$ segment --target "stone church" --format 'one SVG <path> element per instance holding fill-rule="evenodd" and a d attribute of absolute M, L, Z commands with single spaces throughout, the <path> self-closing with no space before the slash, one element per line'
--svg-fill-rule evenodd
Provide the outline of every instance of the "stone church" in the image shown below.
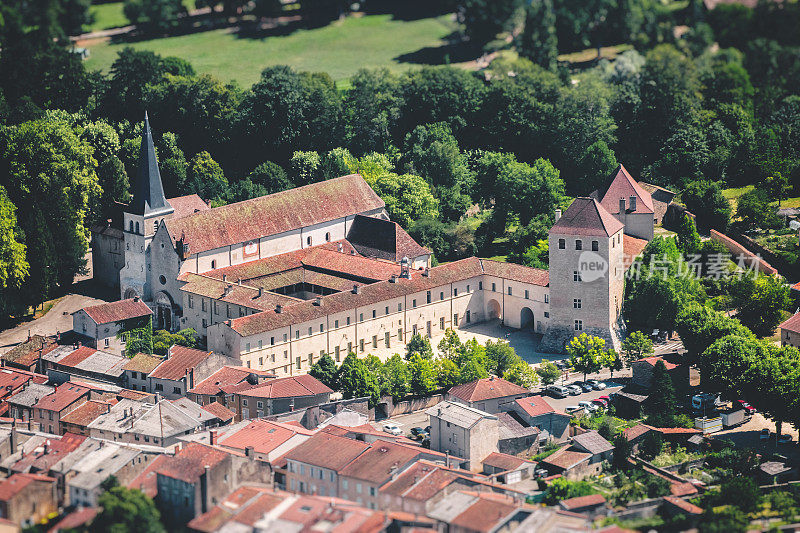
<path fill-rule="evenodd" d="M 171 330 L 194 327 L 212 349 L 250 366 L 288 375 L 304 372 L 323 354 L 372 353 L 381 356 L 397 352 L 411 334 L 422 333 L 434 339 L 448 328 L 461 328 L 493 318 L 512 328 L 529 328 L 543 336 L 542 349 L 559 352 L 571 336 L 585 332 L 600 336 L 618 348 L 625 331 L 622 315 L 625 257 L 639 254 L 653 234 L 653 200 L 621 165 L 602 199 L 578 197 L 556 221 L 549 234 L 550 271 L 474 258 L 430 268 L 431 254 L 386 215 L 385 205 L 360 175 L 350 175 L 212 209 L 197 194 L 167 199 L 164 194 L 149 121 L 145 116 L 138 173 L 133 183 L 133 199 L 105 224 L 92 229 L 93 266 L 96 280 L 118 290 L 121 298 L 140 297 L 154 310 L 155 327 Z"/>

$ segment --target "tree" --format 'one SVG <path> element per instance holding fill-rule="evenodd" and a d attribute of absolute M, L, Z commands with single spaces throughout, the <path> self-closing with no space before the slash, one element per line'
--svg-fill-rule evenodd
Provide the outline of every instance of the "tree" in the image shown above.
<path fill-rule="evenodd" d="M 503 379 L 526 388 L 530 388 L 537 384 L 539 380 L 536 372 L 532 369 L 531 365 L 520 359 L 519 359 L 510 366 L 502 375 Z"/>
<path fill-rule="evenodd" d="M 459 184 L 468 185 L 467 193 L 471 188 L 472 174 L 466 163 L 466 157 L 461 154 L 458 143 L 447 123 L 440 122 L 418 126 L 406 136 L 404 146 L 404 156 L 408 158 L 408 172 L 424 177 L 434 187 L 452 187 Z"/>
<path fill-rule="evenodd" d="M 374 70 L 359 70 L 350 80 L 351 89 L 347 91 L 344 102 L 347 130 L 347 145 L 358 155 L 372 152 L 387 152 L 392 146 L 392 135 L 395 130 L 401 113 L 402 97 L 399 78 L 387 69 L 383 68 Z"/>
<path fill-rule="evenodd" d="M 380 392 L 390 395 L 397 401 L 409 394 L 410 390 L 411 375 L 409 367 L 405 360 L 398 354 L 395 354 L 389 358 L 383 366 L 383 373 L 385 384 L 384 389 Z"/>
<path fill-rule="evenodd" d="M 517 49 L 520 55 L 529 59 L 534 63 L 548 70 L 554 70 L 557 64 L 558 44 L 555 25 L 556 21 L 556 15 L 552 0 L 534 0 L 525 7 L 526 14 L 524 30 L 519 36 L 517 42 Z"/>
<path fill-rule="evenodd" d="M 413 394 L 422 396 L 432 393 L 437 387 L 437 378 L 433 360 L 430 358 L 426 358 L 418 353 L 413 353 L 409 359 L 408 364 L 410 375 L 410 387 Z"/>
<path fill-rule="evenodd" d="M 645 401 L 643 407 L 648 416 L 647 423 L 655 427 L 674 427 L 676 424 L 677 404 L 677 400 L 672 379 L 668 373 L 664 361 L 659 359 L 656 364 L 653 370 L 649 395 Z"/>
<path fill-rule="evenodd" d="M 773 351 L 771 356 L 757 359 L 752 369 L 752 376 L 749 381 L 751 388 L 747 397 L 753 401 L 752 405 L 775 422 L 777 438 L 780 437 L 783 422 L 797 419 L 796 399 L 800 396 L 800 353 L 796 348 L 788 346 Z"/>
<path fill-rule="evenodd" d="M 701 240 L 693 218 L 684 212 L 677 229 L 677 244 L 678 250 L 686 256 L 698 253 L 701 247 Z"/>
<path fill-rule="evenodd" d="M 186 346 L 191 348 L 198 346 L 199 341 L 197 333 L 193 328 L 186 328 L 175 333 L 171 333 L 165 330 L 156 330 L 153 334 L 153 353 L 160 355 L 166 355 L 167 351 L 174 345 Z"/>
<path fill-rule="evenodd" d="M 434 368 L 438 386 L 439 389 L 447 390 L 460 383 L 460 371 L 457 365 L 452 359 L 444 358 L 439 358 L 434 360 Z"/>
<path fill-rule="evenodd" d="M 429 339 L 418 333 L 413 334 L 406 346 L 406 359 L 410 359 L 414 354 L 418 354 L 426 359 L 433 359 L 433 351 Z"/>
<path fill-rule="evenodd" d="M 90 533 L 118 533 L 124 531 L 147 531 L 153 533 L 162 533 L 166 531 L 160 520 L 161 516 L 153 501 L 139 490 L 117 485 L 106 489 L 99 497 L 98 506 L 102 509 L 89 528 Z"/>
<path fill-rule="evenodd" d="M 456 332 L 451 327 L 445 330 L 444 336 L 437 347 L 440 356 L 452 360 L 456 359 L 463 348 L 463 346 Z M 413 336 L 411 341 L 414 341 Z"/>
<path fill-rule="evenodd" d="M 640 331 L 634 331 L 626 337 L 622 344 L 622 350 L 625 355 L 626 363 L 630 366 L 632 362 L 651 355 L 654 353 L 652 340 L 646 335 Z"/>
<path fill-rule="evenodd" d="M 195 155 L 189 162 L 186 189 L 183 193 L 186 194 L 194 193 L 199 195 L 202 199 L 211 200 L 225 198 L 228 192 L 229 183 L 219 164 L 212 159 L 211 155 L 208 152 L 204 151 Z"/>
<path fill-rule="evenodd" d="M 676 329 L 682 340 L 690 358 L 699 356 L 717 339 L 730 335 L 734 335 L 749 338 L 753 338 L 752 332 L 735 319 L 697 303 L 693 303 L 682 309 L 675 324 Z"/>
<path fill-rule="evenodd" d="M 508 369 L 516 363 L 521 360 L 509 343 L 505 341 L 501 340 L 494 342 L 490 340 L 486 342 L 486 348 L 485 352 L 488 362 L 487 370 L 499 376 L 503 376 Z"/>
<path fill-rule="evenodd" d="M 713 342 L 703 353 L 700 359 L 700 369 L 704 390 L 717 391 L 729 398 L 734 399 L 746 396 L 750 390 L 749 381 L 752 377 L 752 369 L 757 359 L 770 356 L 770 354 L 764 343 L 755 339 L 733 335 L 728 335 Z"/>
<path fill-rule="evenodd" d="M 315 362 L 309 372 L 309 374 L 333 390 L 337 390 L 337 382 L 336 384 L 337 370 L 336 365 L 333 359 L 329 354 L 325 353 L 322 357 Z"/>
<path fill-rule="evenodd" d="M 710 508 L 703 514 L 698 525 L 698 529 L 700 533 L 745 533 L 749 528 L 751 520 L 744 512 L 735 507 L 727 506 Z"/>
<path fill-rule="evenodd" d="M 555 364 L 548 360 L 544 360 L 536 371 L 544 386 L 550 385 L 556 382 L 561 375 L 561 371 Z"/>
<path fill-rule="evenodd" d="M 286 173 L 280 166 L 270 160 L 260 164 L 248 174 L 248 178 L 255 184 L 263 187 L 267 194 L 271 194 L 292 188 L 293 186 Z"/>
<path fill-rule="evenodd" d="M 746 513 L 754 512 L 758 509 L 762 499 L 762 495 L 758 485 L 752 478 L 737 476 L 723 481 L 720 486 L 720 490 L 716 500 L 717 505 L 731 505 L 737 507 Z"/>
<path fill-rule="evenodd" d="M 567 353 L 570 357 L 570 365 L 579 372 L 583 373 L 585 382 L 587 374 L 598 372 L 602 368 L 607 352 L 604 339 L 594 336 L 590 336 L 584 333 L 577 337 L 573 337 L 567 345 L 566 348 Z"/>
<path fill-rule="evenodd" d="M 179 15 L 184 15 L 187 11 L 180 0 L 124 0 L 123 11 L 125 16 L 132 24 L 143 25 L 151 31 L 168 31 L 177 25 Z"/>
<path fill-rule="evenodd" d="M 139 353 L 153 354 L 153 338 L 152 317 L 148 315 L 149 316 L 127 320 L 117 323 L 118 329 L 117 338 L 125 340 L 125 356 L 132 357 Z"/>
<path fill-rule="evenodd" d="M 484 44 L 494 39 L 498 33 L 511 29 L 524 3 L 518 0 L 460 0 L 458 4 L 459 17 L 464 25 L 466 34 L 474 41 L 479 44 Z"/>
<path fill-rule="evenodd" d="M 605 354 L 603 361 L 603 367 L 609 369 L 612 380 L 613 378 L 613 372 L 621 370 L 623 367 L 623 361 L 618 352 L 610 348 Z"/>
<path fill-rule="evenodd" d="M 741 219 L 744 229 L 749 230 L 765 226 L 770 217 L 769 201 L 766 192 L 762 189 L 757 188 L 746 192 L 737 199 L 736 215 Z"/>
<path fill-rule="evenodd" d="M 654 431 L 649 431 L 645 437 L 639 448 L 639 453 L 644 459 L 649 461 L 654 459 L 658 455 L 660 454 L 663 448 L 663 440 L 661 434 Z"/>
<path fill-rule="evenodd" d="M 616 468 L 623 470 L 629 467 L 628 459 L 632 454 L 632 444 L 625 435 L 621 433 L 614 440 L 613 463 Z"/>
<path fill-rule="evenodd" d="M 349 174 L 355 160 L 350 151 L 345 148 L 338 147 L 329 151 L 321 156 L 321 165 L 320 169 L 322 174 L 322 178 L 326 180 L 335 178 Z"/>
<path fill-rule="evenodd" d="M 375 378 L 366 366 L 364 362 L 351 352 L 343 361 L 337 373 L 337 382 L 344 398 L 347 399 L 365 397 L 369 397 L 370 408 L 375 406 L 379 400 L 380 390 Z"/>
<path fill-rule="evenodd" d="M 723 195 L 719 183 L 706 180 L 689 182 L 681 197 L 686 206 L 697 218 L 698 223 L 703 227 L 725 231 L 729 223 L 731 211 L 730 203 Z"/>
<path fill-rule="evenodd" d="M 734 289 L 732 293 L 732 305 L 738 310 L 737 317 L 743 325 L 760 337 L 771 336 L 782 319 L 784 310 L 790 307 L 789 289 L 783 279 L 777 276 L 758 274 L 741 276 L 734 284 Z"/>
<path fill-rule="evenodd" d="M 408 227 L 413 221 L 423 218 L 439 218 L 439 201 L 433 196 L 429 184 L 421 177 L 410 174 L 399 175 L 391 173 L 386 173 L 379 176 L 373 181 L 368 180 L 369 184 L 385 203 L 387 212 L 392 220 L 404 227 Z"/>
<path fill-rule="evenodd" d="M 587 481 L 570 481 L 563 477 L 559 477 L 550 482 L 547 488 L 543 502 L 548 505 L 555 505 L 559 502 L 567 499 L 594 494 L 596 490 L 592 484 Z"/>
<path fill-rule="evenodd" d="M 293 183 L 297 186 L 304 185 L 322 180 L 321 167 L 322 162 L 318 152 L 312 151 L 296 151 L 291 157 L 290 164 L 292 179 Z"/>
<path fill-rule="evenodd" d="M 478 357 L 469 357 L 460 368 L 460 383 L 469 383 L 481 379 L 487 378 L 488 374 L 486 367 Z"/>

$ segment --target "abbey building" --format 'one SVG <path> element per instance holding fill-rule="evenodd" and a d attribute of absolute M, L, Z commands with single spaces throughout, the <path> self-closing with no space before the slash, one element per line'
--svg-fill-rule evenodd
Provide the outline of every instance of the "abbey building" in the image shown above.
<path fill-rule="evenodd" d="M 435 339 L 449 328 L 461 329 L 488 320 L 498 320 L 512 328 L 528 328 L 543 335 L 542 348 L 560 352 L 571 336 L 585 332 L 602 337 L 618 348 L 624 333 L 622 310 L 626 258 L 638 254 L 653 234 L 654 216 L 653 199 L 621 166 L 603 198 L 577 198 L 549 230 L 550 266 L 549 271 L 472 257 L 431 268 L 430 253 L 387 217 L 385 205 L 360 175 L 350 175 L 212 209 L 196 195 L 165 199 L 149 123 L 146 117 L 132 202 L 106 224 L 93 229 L 93 265 L 96 279 L 119 290 L 120 298 L 141 297 L 154 311 L 155 327 L 174 330 L 192 327 L 205 338 L 209 348 L 251 368 L 270 370 L 281 376 L 306 372 L 326 352 L 340 362 L 347 353 L 385 357 L 402 351 L 411 334 L 419 333 Z"/>

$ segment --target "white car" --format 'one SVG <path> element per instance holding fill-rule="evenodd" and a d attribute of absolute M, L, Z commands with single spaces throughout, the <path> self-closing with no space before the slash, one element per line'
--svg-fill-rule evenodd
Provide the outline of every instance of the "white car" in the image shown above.
<path fill-rule="evenodd" d="M 590 385 L 594 390 L 605 390 L 606 388 L 606 384 L 602 382 L 600 382 L 596 380 L 588 380 L 586 383 Z"/>
<path fill-rule="evenodd" d="M 589 411 L 589 412 L 593 412 L 599 409 L 599 406 L 590 402 L 591 401 L 581 401 L 577 404 L 581 407 Z"/>
<path fill-rule="evenodd" d="M 397 424 L 391 422 L 383 423 L 383 431 L 389 433 L 393 435 L 402 435 L 402 431 Z"/>

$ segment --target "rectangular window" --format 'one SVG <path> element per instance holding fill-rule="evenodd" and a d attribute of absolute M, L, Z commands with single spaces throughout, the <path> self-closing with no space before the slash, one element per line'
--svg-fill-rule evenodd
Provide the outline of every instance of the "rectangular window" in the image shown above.
<path fill-rule="evenodd" d="M 398 340 L 399 342 L 403 342 L 403 329 L 401 328 L 399 329 L 398 330 Z"/>
<path fill-rule="evenodd" d="M 576 309 L 581 309 L 582 307 L 582 303 L 581 299 L 574 299 L 573 302 L 573 308 Z"/>
<path fill-rule="evenodd" d="M 263 347 L 263 341 L 261 340 L 258 341 L 258 347 L 260 351 Z"/>
<path fill-rule="evenodd" d="M 575 249 L 578 250 L 582 250 L 582 241 L 580 240 L 576 240 L 575 245 Z"/>
<path fill-rule="evenodd" d="M 549 294 L 545 294 L 544 297 L 544 301 L 545 303 L 549 303 Z"/>
<path fill-rule="evenodd" d="M 359 345 L 360 351 L 362 354 L 364 351 L 364 339 L 360 339 L 359 341 Z"/>
<path fill-rule="evenodd" d="M 351 323 L 351 317 L 349 316 L 347 317 L 346 318 L 346 325 L 350 325 Z"/>
<path fill-rule="evenodd" d="M 288 338 L 288 334 L 284 333 L 283 338 L 283 342 L 287 342 Z"/>
<path fill-rule="evenodd" d="M 402 303 L 398 303 L 398 312 L 402 312 Z"/>
<path fill-rule="evenodd" d="M 299 335 L 299 330 L 296 330 L 295 333 L 295 338 L 298 339 L 299 339 L 300 333 Z"/>
<path fill-rule="evenodd" d="M 573 280 L 576 282 L 580 282 L 581 280 L 581 276 L 579 272 L 578 271 L 574 271 L 573 274 Z"/>
<path fill-rule="evenodd" d="M 445 319 L 444 317 L 440 317 L 440 330 L 444 330 L 445 328 Z"/>
<path fill-rule="evenodd" d="M 483 290 L 483 282 L 481 281 L 479 281 L 479 290 Z"/>
<path fill-rule="evenodd" d="M 465 318 L 467 323 L 471 323 L 471 311 L 467 309 Z"/>
<path fill-rule="evenodd" d="M 388 315 L 389 313 L 389 306 L 386 306 L 385 309 L 385 314 Z"/>
<path fill-rule="evenodd" d="M 312 366 L 313 366 L 313 354 L 308 354 L 308 361 L 309 367 Z"/>
<path fill-rule="evenodd" d="M 376 318 L 376 311 L 374 308 L 372 311 L 372 317 L 373 319 Z"/>
<path fill-rule="evenodd" d="M 202 327 L 205 328 L 207 327 L 207 319 L 203 318 L 202 321 Z"/>
<path fill-rule="evenodd" d="M 335 358 L 336 362 L 339 362 L 340 360 L 340 348 L 339 346 L 335 346 L 334 352 L 335 354 Z"/>
<path fill-rule="evenodd" d="M 320 324 L 320 333 L 323 333 L 324 331 L 324 324 Z"/>
<path fill-rule="evenodd" d="M 412 325 L 412 335 L 416 335 L 417 333 L 417 329 L 418 329 L 416 324 Z"/>
<path fill-rule="evenodd" d="M 313 331 L 313 329 L 314 328 L 310 327 L 308 329 L 308 335 L 311 336 Z"/>
<path fill-rule="evenodd" d="M 545 311 L 544 313 L 544 317 L 547 318 L 549 318 L 549 312 Z"/>
<path fill-rule="evenodd" d="M 301 358 L 302 357 L 298 356 L 296 358 L 296 367 L 298 370 L 301 369 L 302 363 Z"/>
<path fill-rule="evenodd" d="M 575 332 L 576 331 L 583 331 L 582 320 L 575 320 L 574 325 Z"/>
<path fill-rule="evenodd" d="M 263 357 L 259 357 L 259 366 L 263 366 Z"/>
<path fill-rule="evenodd" d="M 353 349 L 352 342 L 348 342 L 347 345 L 347 349 L 348 355 L 353 352 Z"/>
<path fill-rule="evenodd" d="M 335 328 L 338 328 L 339 326 L 339 321 L 337 320 L 335 320 Z"/>
<path fill-rule="evenodd" d="M 385 334 L 385 346 L 386 348 L 390 348 L 391 347 L 390 340 L 390 334 L 391 333 L 387 332 Z"/>
<path fill-rule="evenodd" d="M 507 290 L 508 294 L 508 295 L 512 295 L 512 287 L 509 286 Z"/>
<path fill-rule="evenodd" d="M 455 313 L 453 316 L 453 326 L 456 327 L 458 326 L 459 322 L 459 317 L 458 313 Z"/>
<path fill-rule="evenodd" d="M 496 283 L 492 283 L 492 292 L 497 292 L 496 289 Z"/>
<path fill-rule="evenodd" d="M 190 295 L 188 295 L 188 306 L 189 308 L 193 308 L 193 297 L 190 293 Z"/>
<path fill-rule="evenodd" d="M 270 343 L 273 347 L 275 344 L 275 338 L 273 335 L 270 340 Z"/>
<path fill-rule="evenodd" d="M 378 339 L 377 335 L 374 335 L 372 339 L 372 343 L 373 349 L 377 349 L 378 345 Z"/>
<path fill-rule="evenodd" d="M 251 350 L 251 345 L 250 343 L 246 343 L 246 347 L 245 351 L 248 352 L 252 351 Z"/>
<path fill-rule="evenodd" d="M 206 301 L 205 299 L 201 299 L 201 308 L 204 313 L 206 310 Z"/>
<path fill-rule="evenodd" d="M 591 250 L 594 251 L 598 251 L 599 249 L 599 245 L 598 241 L 594 240 L 593 239 L 591 246 Z"/>
<path fill-rule="evenodd" d="M 412 308 L 416 308 L 417 307 L 417 303 L 416 299 L 413 299 L 412 302 Z"/>
<path fill-rule="evenodd" d="M 524 293 L 524 295 L 525 299 L 529 299 L 529 290 L 526 289 Z"/>
<path fill-rule="evenodd" d="M 561 238 L 559 238 L 558 243 L 558 248 L 561 249 L 565 249 L 565 239 Z"/>
<path fill-rule="evenodd" d="M 453 291 L 453 296 L 456 297 L 458 296 L 458 288 L 455 288 L 454 286 Z"/>
<path fill-rule="evenodd" d="M 469 284 L 466 287 L 466 292 L 469 293 L 471 292 L 471 288 Z"/>
<path fill-rule="evenodd" d="M 444 293 L 442 290 L 440 293 L 440 301 L 443 300 L 444 300 Z"/>
<path fill-rule="evenodd" d="M 430 304 L 431 302 L 431 291 L 427 291 L 426 294 L 426 303 Z"/>
<path fill-rule="evenodd" d="M 363 317 L 363 313 L 360 313 L 359 316 L 359 321 L 362 322 L 363 322 L 364 318 Z"/>
<path fill-rule="evenodd" d="M 231 318 L 231 316 L 230 305 L 226 305 L 226 316 L 227 318 Z"/>

